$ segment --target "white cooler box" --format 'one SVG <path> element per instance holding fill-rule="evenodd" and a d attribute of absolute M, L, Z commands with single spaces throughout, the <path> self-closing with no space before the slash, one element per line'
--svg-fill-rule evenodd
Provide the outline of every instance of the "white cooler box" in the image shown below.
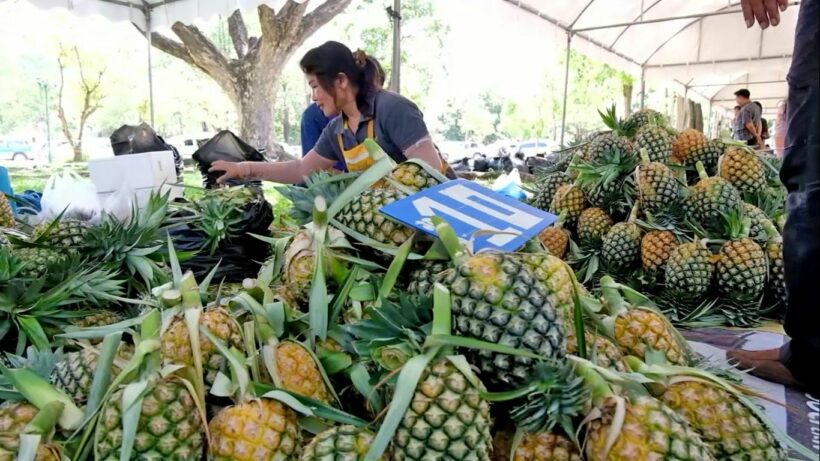
<path fill-rule="evenodd" d="M 126 185 L 133 191 L 138 207 L 144 207 L 152 191 L 169 191 L 171 200 L 182 196 L 182 187 L 172 185 L 178 182 L 175 169 L 174 157 L 171 151 L 158 151 L 89 160 L 88 165 L 91 179 L 95 186 L 101 203 L 105 203 L 106 199 Z"/>

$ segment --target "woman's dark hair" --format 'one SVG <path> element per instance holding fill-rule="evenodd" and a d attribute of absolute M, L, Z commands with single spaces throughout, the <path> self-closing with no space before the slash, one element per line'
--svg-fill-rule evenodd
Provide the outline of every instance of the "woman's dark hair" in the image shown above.
<path fill-rule="evenodd" d="M 358 51 L 354 53 L 344 44 L 333 41 L 329 41 L 308 51 L 300 61 L 300 67 L 305 74 L 314 75 L 322 87 L 335 97 L 333 86 L 335 79 L 341 74 L 345 74 L 357 90 L 356 101 L 359 107 L 367 106 L 368 96 L 376 90 L 375 83 L 380 67 L 375 59 L 367 57 L 364 52 Z"/>

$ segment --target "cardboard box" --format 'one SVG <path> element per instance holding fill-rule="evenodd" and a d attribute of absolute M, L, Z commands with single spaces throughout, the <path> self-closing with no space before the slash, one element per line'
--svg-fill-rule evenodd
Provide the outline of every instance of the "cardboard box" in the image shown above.
<path fill-rule="evenodd" d="M 171 151 L 158 151 L 89 160 L 88 165 L 91 179 L 95 186 L 101 203 L 123 187 L 128 187 L 133 191 L 139 206 L 144 206 L 151 191 L 155 190 L 164 192 L 170 189 L 170 199 L 182 197 L 182 188 L 171 186 L 177 183 L 177 179 L 173 154 Z"/>

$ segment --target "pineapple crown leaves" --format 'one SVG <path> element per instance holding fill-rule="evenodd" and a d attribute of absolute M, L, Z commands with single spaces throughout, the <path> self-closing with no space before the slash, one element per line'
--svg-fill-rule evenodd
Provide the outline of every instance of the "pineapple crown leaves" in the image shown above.
<path fill-rule="evenodd" d="M 572 362 L 549 360 L 541 362 L 535 366 L 529 384 L 516 391 L 495 394 L 487 393 L 482 394 L 487 400 L 496 401 L 508 398 L 519 398 L 510 415 L 516 426 L 530 433 L 552 431 L 556 425 L 560 426 L 566 434 L 574 434 L 573 419 L 584 411 L 591 397 L 590 392 L 583 379 L 575 373 L 575 368 Z"/>
<path fill-rule="evenodd" d="M 341 329 L 353 338 L 352 347 L 356 354 L 363 357 L 369 357 L 382 368 L 389 370 L 397 369 L 420 350 L 431 330 L 431 323 L 433 319 L 433 305 L 431 297 L 400 294 L 398 300 L 383 299 L 380 307 L 376 308 L 372 307 L 368 308 L 364 319 L 352 325 L 340 325 Z"/>
<path fill-rule="evenodd" d="M 333 174 L 323 171 L 311 173 L 305 180 L 304 186 L 295 186 L 277 187 L 276 190 L 293 203 L 289 213 L 297 224 L 306 224 L 313 219 L 314 198 L 321 195 L 328 203 L 332 203 L 360 174 L 355 173 Z"/>
<path fill-rule="evenodd" d="M 629 137 L 633 136 L 637 127 L 631 121 L 619 119 L 617 115 L 615 105 L 613 104 L 603 112 L 599 108 L 598 113 L 604 124 L 616 134 Z"/>
<path fill-rule="evenodd" d="M 63 406 L 62 411 L 58 412 L 54 417 L 61 428 L 68 430 L 74 430 L 80 428 L 84 420 L 83 413 L 66 394 L 53 387 L 47 380 L 28 368 L 9 369 L 0 362 L 0 373 L 26 400 L 41 410 L 53 402 L 60 402 Z"/>

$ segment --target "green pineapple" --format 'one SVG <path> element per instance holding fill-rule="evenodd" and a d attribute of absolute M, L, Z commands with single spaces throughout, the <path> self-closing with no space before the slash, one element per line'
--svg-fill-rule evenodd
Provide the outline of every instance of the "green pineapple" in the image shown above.
<path fill-rule="evenodd" d="M 409 273 L 408 292 L 424 296 L 432 296 L 434 284 L 444 276 L 446 271 L 451 270 L 453 266 L 450 261 L 427 260 L 419 263 L 416 268 Z"/>
<path fill-rule="evenodd" d="M 644 108 L 633 112 L 629 115 L 624 123 L 636 131 L 652 127 L 658 127 L 663 128 L 668 125 L 668 121 L 664 115 L 654 109 L 648 108 Z"/>
<path fill-rule="evenodd" d="M 672 250 L 666 263 L 665 272 L 666 287 L 677 299 L 690 302 L 699 300 L 710 288 L 715 269 L 712 260 L 712 253 L 700 242 L 692 242 L 678 245 Z"/>
<path fill-rule="evenodd" d="M 662 163 L 649 161 L 648 153 L 642 151 L 643 161 L 636 171 L 640 207 L 644 212 L 655 213 L 667 211 L 674 208 L 678 204 L 681 192 L 681 186 L 672 171 Z"/>
<path fill-rule="evenodd" d="M 333 427 L 317 434 L 305 447 L 299 459 L 303 461 L 344 460 L 353 461 L 362 461 L 373 440 L 374 435 L 366 429 L 348 425 Z M 386 455 L 381 457 L 386 460 Z"/>
<path fill-rule="evenodd" d="M 741 207 L 742 200 L 739 192 L 734 186 L 724 179 L 719 177 L 709 177 L 701 164 L 696 164 L 701 179 L 698 183 L 691 187 L 685 201 L 685 209 L 690 220 L 702 226 L 708 232 L 722 232 L 724 223 L 724 217 L 737 212 Z"/>
<path fill-rule="evenodd" d="M 762 293 L 768 272 L 767 261 L 763 249 L 748 236 L 749 230 L 748 220 L 742 218 L 740 214 L 735 214 L 727 218 L 729 225 L 730 240 L 723 244 L 719 250 L 716 268 L 718 290 L 725 296 L 736 301 L 749 301 L 755 299 Z"/>
<path fill-rule="evenodd" d="M 749 231 L 749 236 L 758 244 L 763 245 L 767 243 L 769 239 L 769 236 L 766 230 L 769 225 L 773 226 L 772 222 L 764 212 L 759 208 L 749 203 L 743 202 L 741 205 L 743 214 L 749 221 L 750 226 Z M 776 229 L 774 234 L 777 234 Z"/>
<path fill-rule="evenodd" d="M 672 156 L 672 146 L 673 138 L 666 129 L 657 126 L 649 125 L 638 130 L 633 142 L 635 149 L 639 150 L 646 149 L 649 158 L 651 162 L 670 163 L 673 161 Z"/>
<path fill-rule="evenodd" d="M 585 245 L 596 247 L 600 245 L 604 236 L 613 225 L 613 221 L 605 211 L 599 208 L 588 208 L 582 212 L 579 217 L 576 230 L 579 240 Z"/>
<path fill-rule="evenodd" d="M 637 266 L 640 261 L 641 237 L 642 233 L 640 228 L 635 222 L 638 209 L 636 205 L 633 210 L 628 221 L 617 223 L 610 229 L 604 237 L 601 255 L 604 261 L 609 267 L 617 272 L 625 272 Z"/>
<path fill-rule="evenodd" d="M 738 189 L 741 193 L 756 193 L 762 191 L 767 185 L 765 166 L 755 153 L 744 147 L 731 146 L 727 148 L 720 158 L 719 167 L 719 175 L 728 181 Z"/>
<path fill-rule="evenodd" d="M 554 197 L 559 187 L 570 183 L 571 181 L 568 175 L 563 172 L 558 172 L 549 174 L 536 184 L 536 190 L 534 195 L 530 202 L 531 205 L 544 211 L 548 211 Z"/>
<path fill-rule="evenodd" d="M 35 241 L 42 244 L 58 247 L 75 249 L 84 244 L 87 231 L 90 226 L 87 222 L 75 219 L 60 219 L 52 222 L 42 223 L 35 228 L 32 236 Z"/>
<path fill-rule="evenodd" d="M 63 253 L 58 251 L 42 247 L 17 247 L 12 250 L 13 254 L 22 262 L 26 265 L 20 273 L 21 277 L 32 279 L 37 279 L 44 276 L 49 272 L 50 268 L 54 268 L 66 260 L 67 256 Z"/>

